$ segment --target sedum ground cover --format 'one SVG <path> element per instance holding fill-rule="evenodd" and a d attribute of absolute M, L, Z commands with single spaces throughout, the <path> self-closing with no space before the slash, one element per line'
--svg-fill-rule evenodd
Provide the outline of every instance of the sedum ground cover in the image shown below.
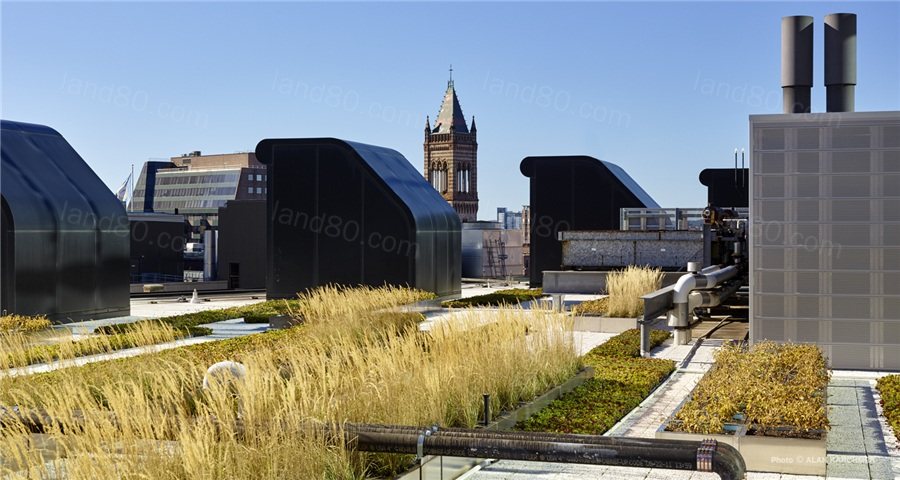
<path fill-rule="evenodd" d="M 446 308 L 461 308 L 483 306 L 504 306 L 517 305 L 524 302 L 540 298 L 543 294 L 541 289 L 506 289 L 482 295 L 442 302 L 442 306 Z"/>
<path fill-rule="evenodd" d="M 520 430 L 564 433 L 591 434 L 601 434 L 607 431 L 645 399 L 674 369 L 674 362 L 660 359 L 640 358 L 640 330 L 632 329 L 616 336 L 592 350 L 582 358 L 583 363 L 594 368 L 594 377 L 517 426 Z M 651 333 L 651 343 L 654 347 L 660 345 L 670 336 L 669 332 L 654 329 Z"/>
<path fill-rule="evenodd" d="M 727 345 L 715 353 L 715 365 L 697 385 L 690 400 L 676 415 L 670 429 L 695 433 L 722 433 L 725 423 L 736 423 L 736 418 L 744 417 L 751 433 L 779 436 L 816 437 L 829 427 L 826 402 L 826 388 L 830 378 L 826 359 L 818 346 L 807 344 L 781 344 L 770 342 L 760 342 L 747 350 L 743 344 Z"/>

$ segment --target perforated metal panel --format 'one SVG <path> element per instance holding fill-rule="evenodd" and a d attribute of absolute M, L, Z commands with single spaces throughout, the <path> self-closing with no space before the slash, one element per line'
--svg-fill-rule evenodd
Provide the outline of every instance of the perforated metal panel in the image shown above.
<path fill-rule="evenodd" d="M 821 345 L 835 368 L 878 369 L 900 369 L 900 139 L 900 112 L 843 113 L 751 116 L 751 259 L 751 338 L 754 342 L 763 340 L 811 342 Z"/>

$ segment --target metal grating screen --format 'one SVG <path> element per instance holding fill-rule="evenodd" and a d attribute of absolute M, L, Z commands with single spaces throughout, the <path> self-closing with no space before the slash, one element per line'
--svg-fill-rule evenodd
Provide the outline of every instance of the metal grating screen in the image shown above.
<path fill-rule="evenodd" d="M 900 370 L 900 176 L 900 112 L 844 113 L 751 116 L 751 264 L 751 339 L 818 343 L 836 368 Z"/>

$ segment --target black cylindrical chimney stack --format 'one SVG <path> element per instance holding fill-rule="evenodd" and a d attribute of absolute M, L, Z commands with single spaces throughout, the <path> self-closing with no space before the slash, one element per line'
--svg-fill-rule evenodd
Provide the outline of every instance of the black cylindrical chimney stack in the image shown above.
<path fill-rule="evenodd" d="M 782 69 L 781 76 L 783 92 L 783 105 L 784 113 L 809 113 L 811 105 L 811 90 L 813 83 L 813 18 L 809 16 L 788 16 L 782 18 Z"/>
<path fill-rule="evenodd" d="M 825 21 L 825 59 L 826 112 L 853 112 L 855 108 L 855 87 L 857 80 L 856 68 L 857 22 L 856 14 L 846 13 L 826 14 Z"/>

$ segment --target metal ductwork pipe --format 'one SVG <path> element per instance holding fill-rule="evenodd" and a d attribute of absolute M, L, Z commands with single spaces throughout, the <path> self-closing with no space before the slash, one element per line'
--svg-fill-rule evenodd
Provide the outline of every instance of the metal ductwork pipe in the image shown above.
<path fill-rule="evenodd" d="M 679 278 L 673 288 L 672 307 L 668 320 L 668 325 L 674 328 L 674 341 L 676 345 L 686 345 L 691 339 L 691 333 L 690 326 L 693 320 L 693 308 L 701 306 L 703 296 L 695 296 L 694 304 L 691 306 L 691 292 L 697 289 L 709 289 L 714 288 L 727 281 L 738 276 L 741 272 L 739 265 L 732 265 L 721 269 L 713 270 L 705 269 L 699 273 L 688 273 Z"/>
<path fill-rule="evenodd" d="M 825 16 L 825 59 L 826 112 L 853 112 L 855 108 L 855 88 L 857 80 L 856 66 L 857 62 L 857 14 L 845 13 L 836 13 Z"/>
<path fill-rule="evenodd" d="M 783 91 L 783 113 L 809 113 L 811 109 L 811 90 L 813 83 L 813 16 L 788 16 L 782 18 L 782 48 L 781 59 L 782 63 L 781 80 Z"/>
<path fill-rule="evenodd" d="M 717 307 L 733 295 L 740 289 L 742 285 L 740 281 L 724 284 L 721 289 L 709 290 L 697 290 L 690 293 L 688 303 L 690 308 Z"/>
<path fill-rule="evenodd" d="M 674 287 L 673 298 L 673 312 L 669 319 L 669 326 L 685 328 L 690 325 L 692 318 L 691 311 L 689 307 L 689 295 L 693 290 L 703 288 L 713 288 L 724 282 L 737 276 L 740 272 L 738 265 L 733 265 L 728 267 L 704 273 L 688 273 L 679 278 Z"/>

